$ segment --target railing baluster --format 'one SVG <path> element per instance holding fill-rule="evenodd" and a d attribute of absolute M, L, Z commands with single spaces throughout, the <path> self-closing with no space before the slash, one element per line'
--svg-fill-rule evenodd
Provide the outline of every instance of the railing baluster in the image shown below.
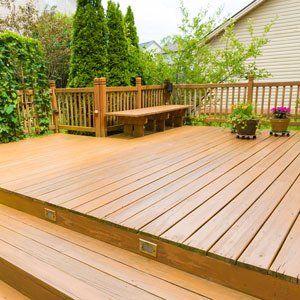
<path fill-rule="evenodd" d="M 225 106 L 226 104 L 225 109 L 225 114 L 228 115 L 228 106 L 229 102 L 228 104 L 229 98 L 229 89 L 227 86 L 226 91 L 226 101 Z"/>
<path fill-rule="evenodd" d="M 285 98 L 286 88 L 287 87 L 283 86 L 282 91 L 282 101 L 281 105 L 284 106 L 285 104 Z"/>
<path fill-rule="evenodd" d="M 265 87 L 263 87 L 262 90 L 261 106 L 261 112 L 260 112 L 262 116 L 264 113 L 264 107 L 265 93 Z"/>
<path fill-rule="evenodd" d="M 295 114 L 294 112 L 295 117 L 295 121 L 298 121 L 298 111 L 300 99 L 300 83 L 297 87 L 297 95 L 295 107 Z"/>
<path fill-rule="evenodd" d="M 257 115 L 258 101 L 259 92 L 259 88 L 257 85 L 256 89 L 254 107 L 254 111 Z"/>
<path fill-rule="evenodd" d="M 279 88 L 280 87 L 276 86 L 275 99 L 275 101 L 274 106 L 277 107 L 278 103 Z"/>
<path fill-rule="evenodd" d="M 218 89 L 216 86 L 215 91 L 215 115 L 217 115 L 217 111 L 218 97 Z"/>
<path fill-rule="evenodd" d="M 223 94 L 224 90 L 222 86 L 220 89 L 221 89 L 220 102 L 220 114 L 222 117 L 223 111 Z"/>
<path fill-rule="evenodd" d="M 270 114 L 271 107 L 272 95 L 272 88 L 270 85 L 269 89 L 268 100 L 267 115 L 269 118 Z"/>
<path fill-rule="evenodd" d="M 235 96 L 235 87 L 232 87 L 232 100 L 231 104 L 230 113 L 232 110 L 232 106 L 236 103 L 234 102 Z"/>

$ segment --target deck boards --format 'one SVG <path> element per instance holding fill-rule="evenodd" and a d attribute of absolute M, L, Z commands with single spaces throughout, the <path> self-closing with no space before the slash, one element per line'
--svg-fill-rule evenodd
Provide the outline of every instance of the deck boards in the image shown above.
<path fill-rule="evenodd" d="M 183 127 L 137 139 L 125 138 L 121 135 L 103 139 L 59 134 L 0 146 L 0 188 L 14 192 L 113 223 L 121 226 L 193 248 L 208 255 L 290 280 L 299 284 L 300 265 L 291 261 L 300 256 L 299 237 L 299 198 L 300 184 L 299 180 L 300 168 L 300 133 L 294 133 L 289 137 L 278 138 L 269 136 L 268 132 L 261 133 L 256 141 L 238 140 L 225 129 L 206 127 Z"/>
<path fill-rule="evenodd" d="M 25 214 L 4 206 L 0 205 L 0 257 L 16 265 L 32 275 L 41 279 L 63 294 L 76 299 L 200 299 L 255 299 L 249 296 L 213 283 L 184 272 L 172 268 L 96 240 L 80 234 Z M 0 278 L 6 276 L 0 272 Z"/>
<path fill-rule="evenodd" d="M 0 300 L 28 300 L 30 299 L 20 293 L 16 290 L 11 287 L 2 281 L 0 279 Z"/>

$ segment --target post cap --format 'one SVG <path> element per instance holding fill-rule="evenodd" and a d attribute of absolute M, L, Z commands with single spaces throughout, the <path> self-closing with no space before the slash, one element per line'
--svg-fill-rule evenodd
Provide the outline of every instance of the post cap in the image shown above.
<path fill-rule="evenodd" d="M 94 84 L 97 85 L 106 85 L 106 78 L 105 77 L 101 77 L 99 78 L 95 78 L 94 80 Z"/>
<path fill-rule="evenodd" d="M 55 80 L 51 80 L 49 81 L 50 87 L 55 87 L 56 85 L 56 84 Z"/>

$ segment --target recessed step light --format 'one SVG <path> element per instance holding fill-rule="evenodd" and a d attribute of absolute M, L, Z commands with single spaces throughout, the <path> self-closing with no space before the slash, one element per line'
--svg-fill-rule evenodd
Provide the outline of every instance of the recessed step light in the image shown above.
<path fill-rule="evenodd" d="M 157 256 L 157 244 L 155 244 L 151 242 L 141 239 L 139 239 L 139 249 L 141 252 L 152 256 L 155 257 Z"/>
<path fill-rule="evenodd" d="M 45 208 L 45 217 L 48 221 L 49 220 L 53 222 L 56 222 L 56 211 L 48 209 L 49 208 Z"/>

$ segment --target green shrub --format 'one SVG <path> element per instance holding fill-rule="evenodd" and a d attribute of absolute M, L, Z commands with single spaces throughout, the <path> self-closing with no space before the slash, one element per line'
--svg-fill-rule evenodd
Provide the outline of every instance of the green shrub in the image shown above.
<path fill-rule="evenodd" d="M 45 64 L 42 50 L 39 42 L 30 38 L 26 38 L 10 32 L 5 32 L 0 34 L 0 123 L 0 142 L 5 142 L 16 141 L 23 137 L 22 119 L 17 110 L 19 100 L 17 94 L 17 90 L 34 90 L 35 111 L 38 122 L 36 130 L 39 133 L 45 133 L 49 128 L 49 117 L 51 108 L 49 94 L 49 85 L 46 75 Z"/>

